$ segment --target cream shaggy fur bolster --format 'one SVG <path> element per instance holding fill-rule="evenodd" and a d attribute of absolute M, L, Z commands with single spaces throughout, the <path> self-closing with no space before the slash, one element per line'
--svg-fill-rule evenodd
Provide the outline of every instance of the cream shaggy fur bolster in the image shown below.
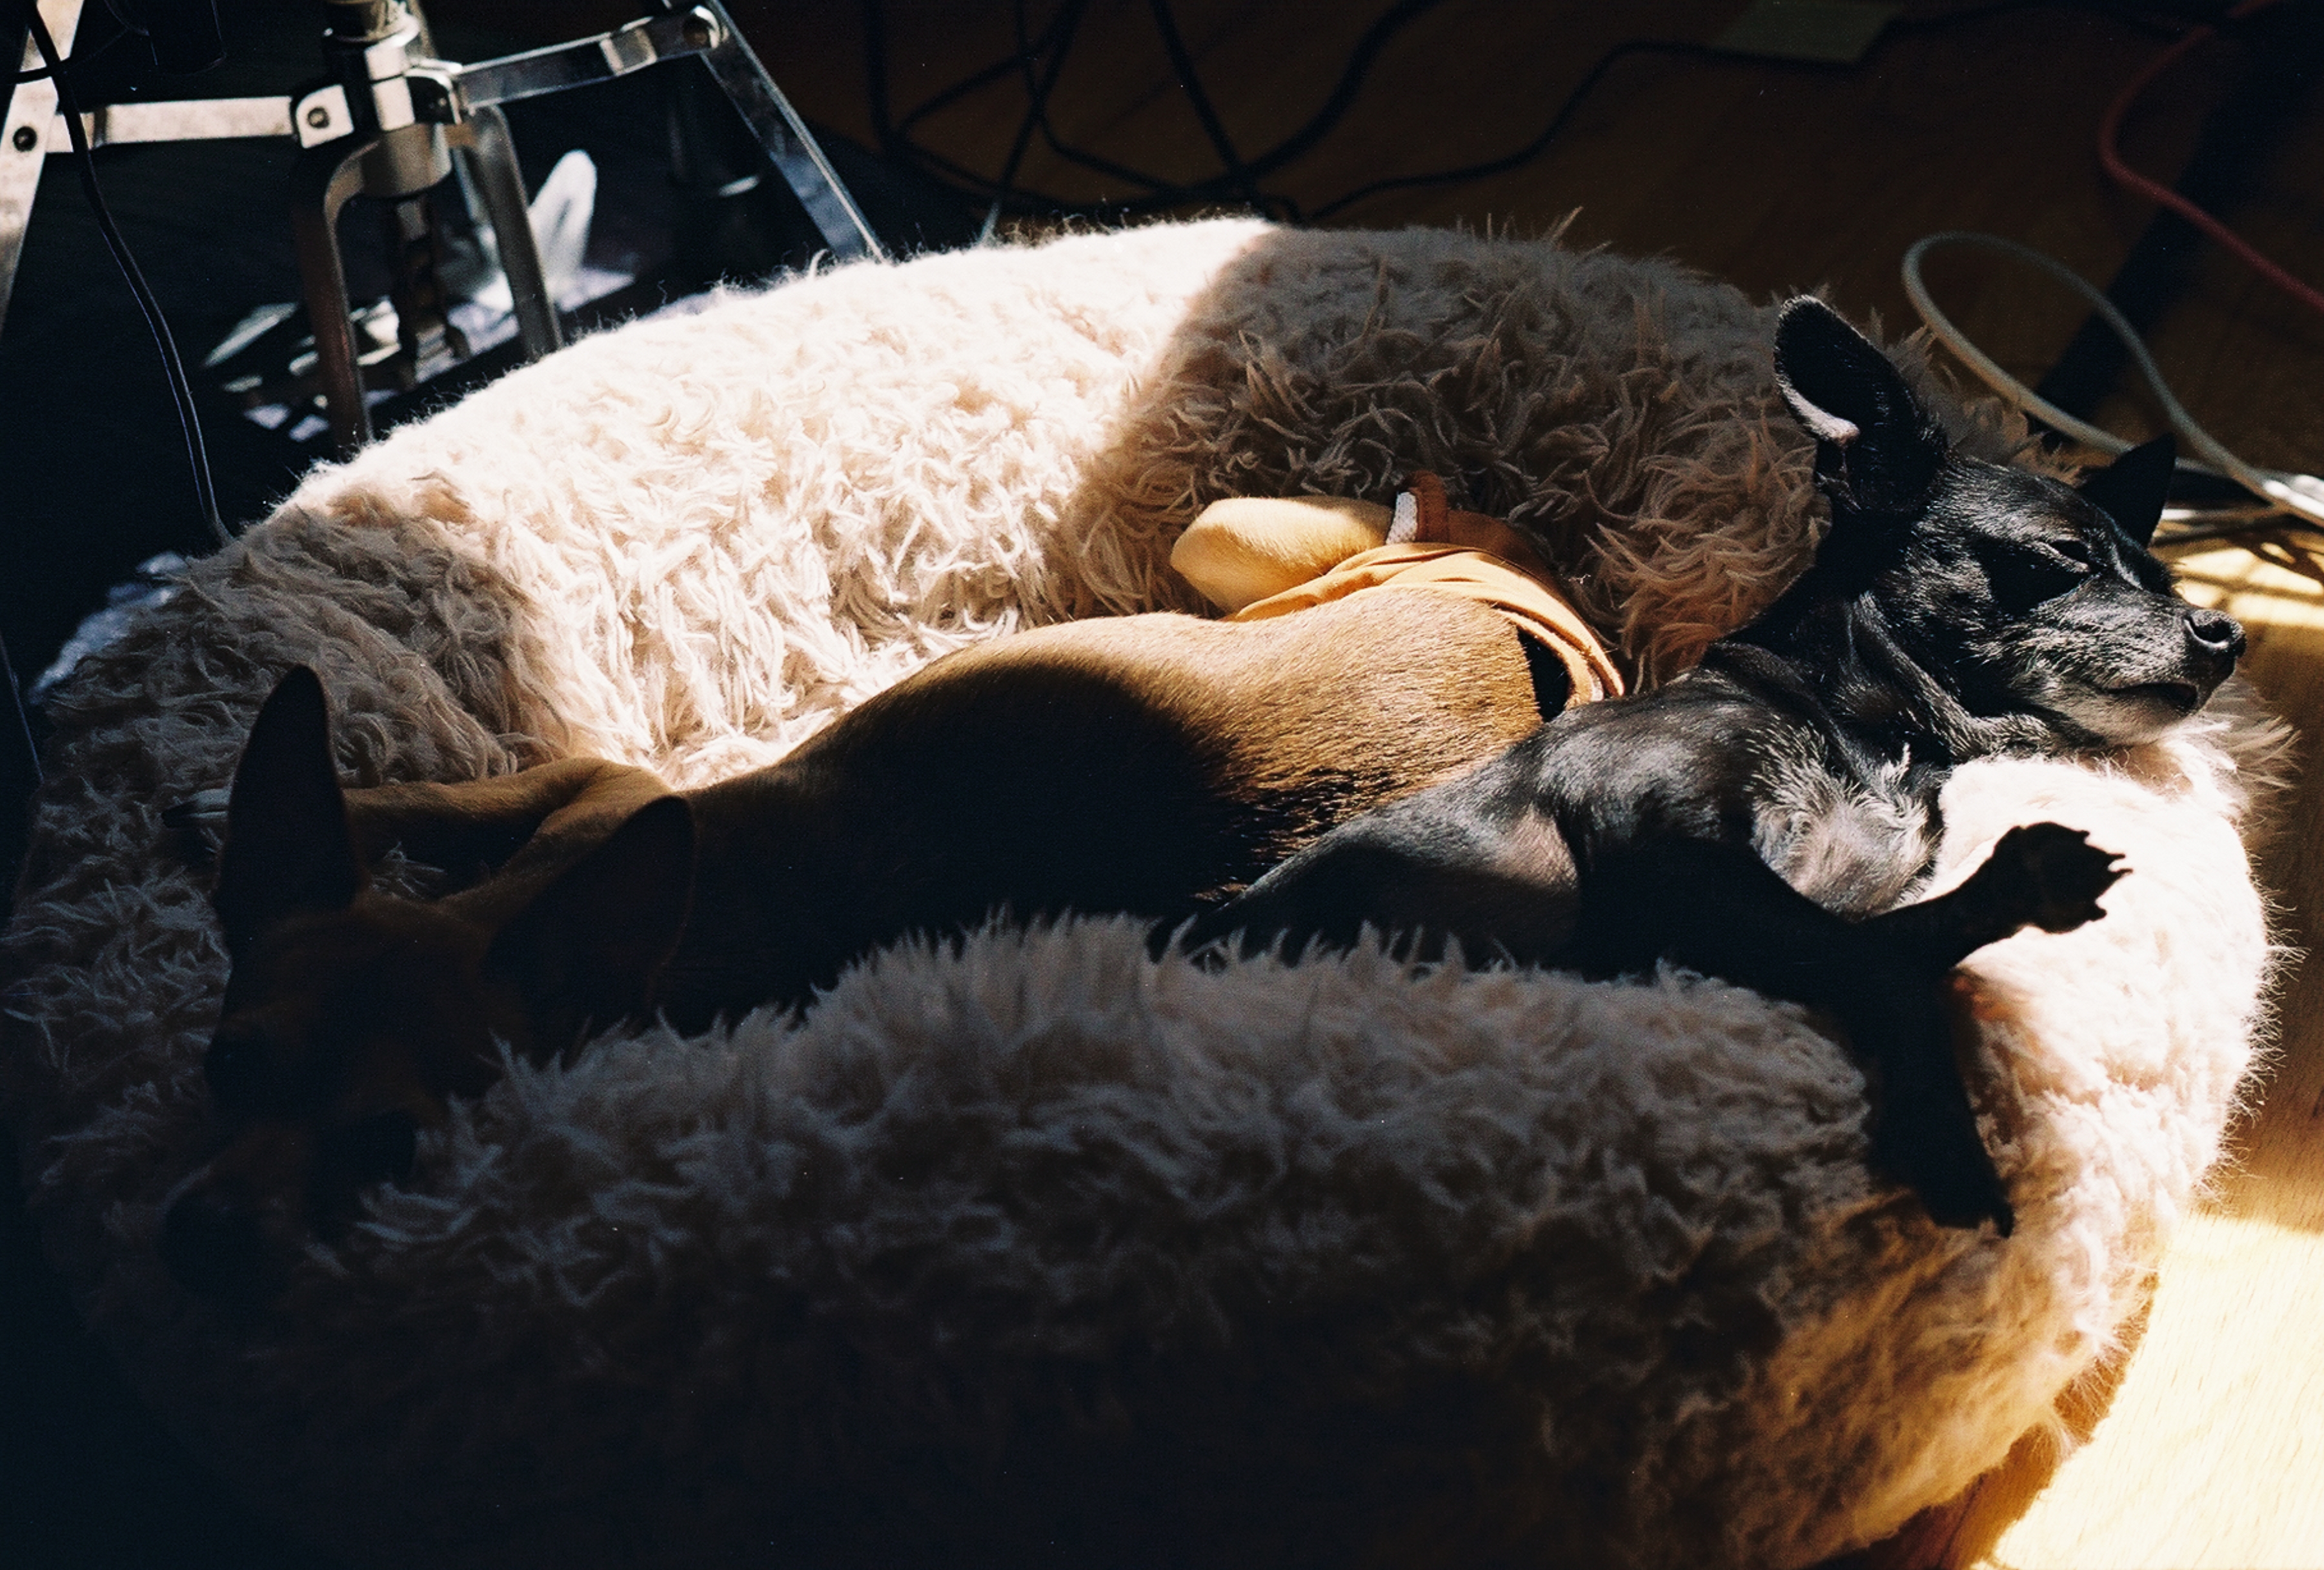
<path fill-rule="evenodd" d="M 1683 974 L 1609 985 L 1545 974 L 1409 972 L 1371 952 L 1303 965 L 1150 964 L 1132 927 L 1097 919 L 878 956 L 798 1021 L 760 1012 L 700 1039 L 626 1031 L 564 1068 L 521 1067 L 423 1145 L 419 1179 L 308 1266 L 279 1314 L 237 1322 L 178 1291 L 152 1254 L 158 1200 L 203 1154 L 202 1051 L 226 966 L 205 894 L 156 814 L 229 774 L 257 700 L 293 660 L 324 673 L 349 779 L 476 777 L 569 751 L 609 754 L 692 783 L 770 761 L 859 700 L 945 651 L 1037 622 L 1189 604 L 1162 566 L 1175 531 L 1223 494 L 1384 494 L 1416 466 L 1447 476 L 1455 501 L 1534 529 L 1638 669 L 1665 674 L 1771 597 L 1812 538 L 1807 449 L 1774 393 L 1767 310 L 1670 266 L 1465 235 L 1305 233 L 1215 221 L 843 269 L 591 338 L 310 479 L 69 687 L 9 948 L 5 1097 L 52 1252 L 146 1397 L 235 1486 L 350 1561 L 387 1565 L 1024 1564 L 1797 1565 L 1884 1534 L 1990 1465 L 2110 1340 L 2211 1162 L 2253 1055 L 2269 947 L 2239 833 L 2277 737 L 2231 701 L 2168 742 L 2095 767 L 2015 760 L 1965 768 L 1947 791 L 1940 882 L 1960 875 L 2009 824 L 2055 817 L 2129 857 L 2103 922 L 1979 954 L 1961 991 L 1974 1086 L 2021 1220 L 2012 1241 L 1939 1230 L 1865 1172 L 1860 1079 L 1797 1011 Z M 2006 423 L 1944 398 L 1956 435 L 1987 456 L 2012 450 Z"/>

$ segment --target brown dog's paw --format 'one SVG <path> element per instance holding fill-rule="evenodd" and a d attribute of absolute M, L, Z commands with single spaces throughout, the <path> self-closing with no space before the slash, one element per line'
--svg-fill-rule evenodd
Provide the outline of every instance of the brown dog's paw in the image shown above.
<path fill-rule="evenodd" d="M 2085 832 L 2046 822 L 2012 828 L 1998 842 L 1987 864 L 2006 888 L 2015 922 L 2054 933 L 2069 932 L 2104 915 L 2098 899 L 2128 870 L 2114 854 L 2091 845 Z"/>

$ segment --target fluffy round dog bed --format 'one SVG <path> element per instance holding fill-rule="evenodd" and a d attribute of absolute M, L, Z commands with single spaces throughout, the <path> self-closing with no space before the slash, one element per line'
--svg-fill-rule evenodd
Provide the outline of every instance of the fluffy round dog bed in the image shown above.
<path fill-rule="evenodd" d="M 181 1293 L 152 1252 L 159 1200 L 206 1152 L 200 1059 L 226 966 L 205 892 L 158 813 L 229 774 L 257 700 L 294 661 L 325 675 L 350 779 L 475 777 L 570 751 L 608 754 L 691 783 L 769 761 L 885 683 L 963 642 L 1065 617 L 1190 605 L 1162 566 L 1176 529 L 1226 494 L 1382 495 L 1417 467 L 1538 534 L 1640 670 L 1665 673 L 1772 596 L 1812 538 L 1807 448 L 1775 395 L 1765 309 L 1668 266 L 1455 234 L 1306 234 L 1222 221 L 842 269 L 589 339 L 312 478 L 67 687 L 10 943 L 5 1089 L 51 1252 L 150 1402 L 235 1486 L 347 1560 L 401 1565 L 937 1563 L 1799 1565 L 1882 1535 L 1993 1464 L 2112 1336 L 2210 1162 L 2253 1054 L 2268 946 L 2238 831 L 2273 731 L 2227 704 L 2164 743 L 2098 766 L 2007 760 L 1963 769 L 1946 794 L 1942 882 L 2016 821 L 2061 819 L 2130 860 L 2100 923 L 1980 953 L 1960 993 L 1975 1089 L 2020 1216 L 2014 1239 L 1942 1231 L 1865 1171 L 1859 1076 L 1794 1010 L 1684 974 L 1599 985 L 1550 974 L 1413 972 L 1371 951 L 1298 966 L 1150 962 L 1132 926 L 1094 919 L 879 955 L 798 1020 L 761 1012 L 704 1038 L 624 1031 L 561 1069 L 521 1067 L 423 1145 L 417 1179 L 306 1266 L 276 1310 L 239 1318 Z M 1944 400 L 1959 437 L 1990 457 L 2013 445 L 2004 422 Z"/>

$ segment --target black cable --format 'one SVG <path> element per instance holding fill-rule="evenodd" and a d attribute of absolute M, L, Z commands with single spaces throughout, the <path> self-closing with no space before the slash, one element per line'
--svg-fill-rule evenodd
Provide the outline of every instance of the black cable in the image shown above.
<path fill-rule="evenodd" d="M 1149 9 L 1181 89 L 1230 180 L 1239 189 L 1246 205 L 1254 213 L 1265 214 L 1268 205 L 1259 192 L 1253 171 L 1246 165 L 1234 147 L 1222 120 L 1200 82 L 1194 62 L 1176 23 L 1168 0 L 1149 0 Z"/>
<path fill-rule="evenodd" d="M 862 0 L 860 11 L 865 36 L 866 99 L 876 143 L 882 156 L 908 161 L 908 152 L 899 129 L 893 123 L 887 68 L 887 46 L 884 7 L 876 0 Z"/>
<path fill-rule="evenodd" d="M 1167 205 L 1181 205 L 1186 200 L 1170 182 L 1063 146 L 1047 119 L 1047 106 L 1073 33 L 1086 8 L 1086 0 L 1071 0 L 1056 13 L 1038 42 L 1029 41 L 1021 1 L 1015 6 L 1017 51 L 1006 58 L 977 69 L 918 104 L 899 121 L 894 119 L 890 85 L 884 5 L 878 0 L 863 0 L 870 104 L 875 136 L 885 152 L 990 202 L 994 212 L 1064 213 L 1102 216 L 1134 210 L 1130 205 L 1112 202 L 1082 204 L 1013 189 L 1014 176 L 1033 128 L 1063 157 L 1152 193 L 1164 193 Z M 1001 178 L 995 180 L 918 144 L 909 137 L 911 127 L 931 115 L 1013 73 L 1026 78 L 1028 106 Z M 1046 54 L 1049 68 L 1036 79 L 1034 67 Z"/>
<path fill-rule="evenodd" d="M 220 544 L 230 544 L 233 539 L 220 515 L 191 385 L 159 306 L 115 225 L 102 195 L 70 77 L 33 0 L 27 0 L 25 10 L 32 36 L 46 68 L 54 79 L 84 192 L 105 241 L 137 302 L 156 345 L 184 434 L 199 512 L 208 528 Z"/>
<path fill-rule="evenodd" d="M 894 128 L 899 132 L 906 132 L 927 117 L 973 94 L 975 90 L 1003 79 L 1019 70 L 1023 57 L 1019 54 L 991 64 L 943 89 L 911 110 Z"/>
<path fill-rule="evenodd" d="M 77 62 L 85 58 L 93 61 L 133 34 L 128 29 L 123 28 L 116 31 L 102 43 L 92 47 L 76 46 L 73 60 Z M 5 80 L 9 87 L 51 78 L 51 74 L 46 66 L 28 70 L 20 70 L 6 75 Z"/>
<path fill-rule="evenodd" d="M 1046 141 L 1056 153 L 1077 165 L 1139 186 L 1149 197 L 1144 203 L 1118 205 L 1118 210 L 1139 210 L 1219 199 L 1240 187 L 1257 211 L 1275 208 L 1297 219 L 1298 207 L 1287 198 L 1256 195 L 1258 180 L 1303 156 L 1335 128 L 1351 106 L 1379 55 L 1395 35 L 1443 0 L 1403 0 L 1379 17 L 1360 37 L 1324 104 L 1300 127 L 1265 152 L 1240 165 L 1240 173 L 1193 186 L 1175 185 L 1092 154 L 1059 139 L 1047 122 L 1045 104 L 1036 106 Z"/>
<path fill-rule="evenodd" d="M 1012 20 L 1018 51 L 1016 58 L 1024 76 L 1028 105 L 1005 161 L 979 237 L 980 243 L 990 238 L 1013 190 L 1013 183 L 1034 134 L 1045 117 L 1046 105 L 1062 69 L 1088 0 L 1071 0 L 1056 13 L 1038 47 L 1032 40 L 1028 23 L 1027 0 L 1012 0 Z M 1043 52 L 1047 55 L 1047 65 L 1037 73 L 1036 62 Z"/>
<path fill-rule="evenodd" d="M 1634 55 L 1653 53 L 1700 58 L 1736 58 L 1729 51 L 1699 42 L 1671 41 L 1633 41 L 1616 45 L 1602 55 L 1569 94 L 1542 132 L 1520 149 L 1498 158 L 1453 169 L 1379 180 L 1362 186 L 1316 208 L 1311 217 L 1319 222 L 1368 198 L 1391 190 L 1467 181 L 1518 168 L 1538 156 L 1563 128 L 1589 94 L 1618 61 Z"/>
<path fill-rule="evenodd" d="M 1259 182 L 1312 150 L 1344 119 L 1380 54 L 1398 32 L 1441 4 L 1443 0 L 1398 0 L 1361 35 L 1326 101 L 1302 126 L 1260 155 L 1239 160 L 1198 81 L 1194 80 L 1166 0 L 1149 0 L 1184 88 L 1227 169 L 1219 178 L 1188 183 L 1172 182 L 1075 146 L 1056 134 L 1046 111 L 1061 55 L 1051 55 L 1045 85 L 1033 86 L 1032 56 L 1046 51 L 1056 23 L 1029 49 L 1020 14 L 1017 53 L 945 88 L 897 124 L 890 119 L 885 17 L 881 0 L 863 0 L 873 115 L 884 152 L 1002 211 L 1117 218 L 1235 199 L 1299 221 L 1301 209 L 1287 198 L 1265 191 Z M 1132 199 L 1076 202 L 1015 188 L 1015 173 L 1023 155 L 1021 128 L 1003 179 L 997 181 L 915 143 L 908 133 L 921 119 L 1014 72 L 1026 78 L 1028 102 L 1026 119 L 1061 159 L 1135 189 Z M 1632 53 L 1662 53 L 1712 59 L 1762 59 L 1688 41 L 1633 41 L 1615 46 L 1593 64 L 1540 134 L 1510 154 L 1473 164 L 1374 181 L 1334 199 L 1306 216 L 1319 220 L 1385 191 L 1467 181 L 1518 167 L 1544 151 L 1613 65 Z M 2118 0 L 1989 0 L 1944 12 L 1895 18 L 1881 36 L 1922 34 L 2016 12 L 2040 9 L 2092 11 L 2130 26 L 2169 33 L 2187 24 L 2190 13 L 2209 14 L 2226 0 L 2194 0 L 2126 6 Z"/>
<path fill-rule="evenodd" d="M 1367 198 L 1391 190 L 1471 180 L 1518 168 L 1541 153 L 1563 127 L 1582 102 L 1617 61 L 1631 54 L 1653 53 L 1773 63 L 1767 57 L 1721 49 L 1711 44 L 1683 41 L 1633 41 L 1616 45 L 1601 56 L 1570 94 L 1543 132 L 1525 146 L 1503 157 L 1462 167 L 1374 181 L 1319 206 L 1309 217 L 1321 221 Z M 2144 19 L 2122 16 L 2122 6 L 2108 0 L 1996 0 L 1990 4 L 1973 5 L 1944 13 L 1894 19 L 1880 37 L 1923 34 L 2006 14 L 2040 9 L 2091 10 L 2137 24 Z M 1814 68 L 1813 62 L 1795 62 Z"/>
<path fill-rule="evenodd" d="M 2198 141 L 2172 184 L 2176 192 L 2207 211 L 2220 212 L 2234 204 L 2264 167 L 2266 154 L 2282 143 L 2285 124 L 2304 104 L 2324 51 L 2324 33 L 2314 8 L 2285 5 L 2255 12 L 2234 23 L 2245 49 L 2230 88 L 2205 116 Z M 2107 286 L 2106 294 L 2136 329 L 2146 332 L 2192 283 L 2209 245 L 2200 228 L 2178 211 L 2157 208 Z M 2034 389 L 2038 395 L 2069 413 L 2088 418 L 2113 387 L 2128 359 L 2123 342 L 2098 316 L 2086 319 Z"/>
<path fill-rule="evenodd" d="M 4 635 L 0 635 L 0 680 L 5 680 L 9 692 L 30 779 L 36 790 L 45 782 L 23 690 L 17 679 Z M 0 827 L 0 836 L 7 832 L 5 827 Z"/>
<path fill-rule="evenodd" d="M 1047 115 L 1045 100 L 1034 106 L 1033 115 L 1046 144 L 1059 157 L 1083 169 L 1136 187 L 1150 199 L 1158 197 L 1184 201 L 1196 199 L 1196 192 L 1209 193 L 1218 182 L 1205 181 L 1197 186 L 1188 186 L 1124 165 L 1065 141 L 1057 134 Z"/>
<path fill-rule="evenodd" d="M 1166 0 L 1148 0 L 1175 71 L 1226 171 L 1212 180 L 1174 183 L 1075 147 L 1056 134 L 1046 108 L 1062 54 L 1052 54 L 1048 76 L 1038 90 L 1028 88 L 1028 122 L 1036 125 L 1053 151 L 1066 161 L 1139 189 L 1136 199 L 1079 204 L 1013 189 L 1015 152 L 1006 179 L 997 182 L 913 143 L 907 134 L 914 122 L 1016 69 L 1028 69 L 1027 51 L 1021 29 L 1018 53 L 1009 60 L 978 69 L 922 103 L 899 124 L 887 126 L 881 111 L 890 100 L 886 83 L 884 7 L 877 0 L 865 0 L 867 42 L 872 52 L 874 115 L 884 147 L 1010 211 L 1134 217 L 1196 204 L 1240 199 L 1253 210 L 1302 217 L 1296 202 L 1261 190 L 1258 181 L 1317 146 L 1347 115 L 1381 53 L 1396 35 L 1443 0 L 1401 0 L 1372 23 L 1358 41 L 1324 104 L 1301 126 L 1264 152 L 1247 160 L 1239 157 L 1200 81 Z M 1582 97 L 1622 54 L 1656 51 L 1717 55 L 1709 45 L 1646 42 L 1620 45 L 1598 62 L 1543 134 L 1517 153 L 1467 168 L 1376 182 L 1341 198 L 1310 216 L 1319 219 L 1384 189 L 1471 179 L 1516 166 L 1538 153 L 1554 136 Z"/>
<path fill-rule="evenodd" d="M 1396 34 L 1441 4 L 1443 0 L 1402 0 L 1376 21 L 1359 40 L 1324 105 L 1300 129 L 1250 162 L 1254 176 L 1263 178 L 1305 154 L 1334 129 L 1351 108 L 1378 58 Z"/>
<path fill-rule="evenodd" d="M 1051 149 L 1067 161 L 1139 189 L 1138 200 L 1079 203 L 1010 189 L 913 143 L 908 131 L 922 118 L 1008 75 L 1028 69 L 1022 38 L 1017 54 L 973 72 L 926 100 L 898 122 L 893 118 L 884 5 L 878 0 L 862 0 L 871 110 L 876 137 L 885 153 L 964 188 L 982 199 L 1000 200 L 1010 211 L 1098 216 L 1130 216 L 1257 194 L 1257 206 L 1296 213 L 1294 203 L 1257 190 L 1257 180 L 1305 153 L 1343 119 L 1378 57 L 1396 34 L 1443 0 L 1401 0 L 1370 25 L 1357 43 L 1326 101 L 1308 121 L 1271 149 L 1217 179 L 1191 184 L 1172 182 L 1091 153 L 1059 138 L 1047 118 L 1047 92 L 1031 95 L 1028 115 Z"/>
<path fill-rule="evenodd" d="M 1047 42 L 1068 11 L 1077 19 L 1086 8 L 1086 1 L 1062 8 L 1039 43 L 1028 43 L 1021 0 L 1017 8 L 1018 51 L 1014 54 L 976 70 L 919 104 L 899 121 L 894 121 L 886 67 L 887 52 L 884 6 L 876 0 L 865 0 L 862 10 L 866 33 L 866 58 L 871 75 L 870 106 L 877 138 L 885 149 L 925 118 L 986 87 L 1020 71 L 1029 71 L 1033 60 L 1047 50 Z M 905 153 L 915 151 L 905 143 Z"/>

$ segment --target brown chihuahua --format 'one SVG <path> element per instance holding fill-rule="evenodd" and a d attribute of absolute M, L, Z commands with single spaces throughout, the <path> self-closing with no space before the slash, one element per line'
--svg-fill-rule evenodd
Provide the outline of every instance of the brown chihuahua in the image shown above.
<path fill-rule="evenodd" d="M 861 955 L 909 935 L 958 933 L 992 916 L 1122 911 L 1174 924 L 1238 890 L 1334 824 L 1499 755 L 1567 702 L 1565 670 L 1502 615 L 1473 601 L 1425 590 L 1389 590 L 1271 620 L 1230 624 L 1167 614 L 1075 622 L 951 654 L 875 697 L 770 768 L 680 794 L 636 767 L 576 758 L 487 780 L 342 790 L 332 765 L 324 689 L 304 668 L 286 675 L 259 714 L 232 786 L 215 898 L 233 967 L 205 1068 L 218 1131 L 217 1152 L 170 1196 L 160 1246 L 171 1271 L 195 1290 L 247 1303 L 272 1298 L 305 1241 L 346 1226 L 364 1187 L 409 1174 L 418 1131 L 497 1076 L 502 1046 L 536 1062 L 558 1058 L 595 1028 L 659 1015 L 689 1032 L 763 1003 L 798 1007 Z M 373 891 L 370 870 L 392 846 L 447 873 L 456 891 L 426 902 Z"/>

